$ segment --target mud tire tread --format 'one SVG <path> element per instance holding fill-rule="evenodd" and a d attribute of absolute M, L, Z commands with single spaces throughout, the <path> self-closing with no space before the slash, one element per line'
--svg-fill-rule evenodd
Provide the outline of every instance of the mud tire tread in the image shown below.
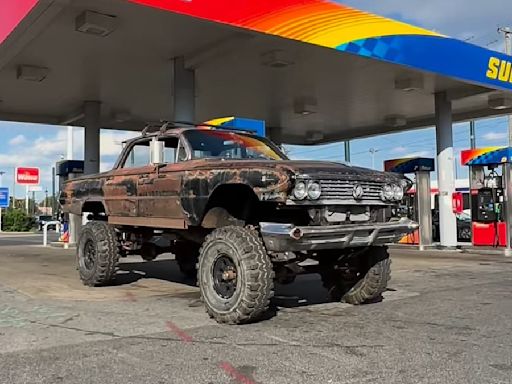
<path fill-rule="evenodd" d="M 274 294 L 274 272 L 272 263 L 268 255 L 258 231 L 254 228 L 235 226 L 226 226 L 213 231 L 206 237 L 200 250 L 199 262 L 197 266 L 198 274 L 198 281 L 201 291 L 202 298 L 209 316 L 220 323 L 231 324 L 242 324 L 257 321 L 269 311 L 270 300 Z M 204 296 L 203 289 L 213 289 L 213 285 L 201 281 L 201 268 L 209 267 L 207 249 L 209 244 L 218 240 L 230 243 L 237 250 L 240 267 L 245 270 L 246 281 L 242 281 L 242 295 L 237 306 L 226 313 L 218 312 L 208 304 Z"/>
<path fill-rule="evenodd" d="M 329 292 L 331 299 L 335 301 L 339 301 L 355 305 L 365 304 L 380 299 L 387 288 L 388 283 L 391 278 L 391 260 L 388 252 L 387 247 L 373 247 L 368 250 L 368 255 L 370 268 L 362 278 L 354 284 L 348 291 L 343 281 L 336 280 L 332 272 L 328 273 L 322 274 L 322 281 L 324 286 Z"/>
<path fill-rule="evenodd" d="M 77 261 L 88 237 L 95 242 L 96 250 L 96 260 L 94 272 L 89 274 L 82 270 L 78 262 L 78 267 L 80 278 L 84 285 L 94 287 L 108 285 L 114 279 L 118 262 L 121 255 L 121 248 L 117 233 L 113 227 L 106 222 L 102 221 L 92 221 L 83 226 L 77 248 Z"/>

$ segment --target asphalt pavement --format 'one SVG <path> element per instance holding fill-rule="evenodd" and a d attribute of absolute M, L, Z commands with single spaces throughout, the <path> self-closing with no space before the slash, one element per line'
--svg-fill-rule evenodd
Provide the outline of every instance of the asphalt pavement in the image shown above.
<path fill-rule="evenodd" d="M 259 323 L 241 326 L 224 326 L 211 321 L 203 310 L 195 283 L 182 277 L 170 255 L 149 263 L 134 257 L 123 260 L 115 286 L 88 289 L 80 284 L 75 268 L 73 251 L 33 246 L 31 237 L 24 246 L 5 243 L 3 236 L 0 240 L 0 383 L 123 383 L 232 383 L 436 383 L 463 384 L 512 383 L 512 261 L 503 257 L 442 252 L 421 253 L 405 250 L 393 250 L 393 280 L 381 303 L 359 306 L 329 302 L 317 276 L 303 276 L 291 285 L 279 286 L 273 304 L 277 310 L 272 317 Z"/>
<path fill-rule="evenodd" d="M 16 233 L 2 232 L 0 235 L 0 247 L 5 246 L 24 246 L 43 245 L 43 236 L 42 232 Z M 53 231 L 48 231 L 48 242 L 58 241 L 59 234 Z"/>

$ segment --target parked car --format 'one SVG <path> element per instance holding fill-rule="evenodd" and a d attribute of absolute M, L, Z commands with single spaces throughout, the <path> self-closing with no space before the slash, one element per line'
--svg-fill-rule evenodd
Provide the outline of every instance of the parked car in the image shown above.
<path fill-rule="evenodd" d="M 47 222 L 55 221 L 55 219 L 50 215 L 41 215 L 36 217 L 36 224 L 38 228 L 39 231 L 42 231 L 44 226 Z M 57 226 L 53 225 L 49 225 L 48 228 L 50 230 L 55 230 Z"/>
<path fill-rule="evenodd" d="M 457 242 L 472 242 L 472 224 L 471 217 L 467 212 L 463 212 L 456 215 L 457 221 Z M 439 219 L 439 215 L 438 211 L 433 211 L 433 241 L 439 242 L 440 240 Z"/>
<path fill-rule="evenodd" d="M 270 141 L 247 132 L 199 127 L 178 127 L 167 130 L 162 126 L 156 133 L 145 132 L 141 136 L 127 142 L 113 170 L 68 181 L 64 185 L 60 199 L 65 212 L 81 215 L 86 212 L 91 220 L 83 227 L 77 249 L 78 270 L 83 284 L 90 286 L 107 285 L 114 277 L 119 258 L 131 253 L 140 255 L 146 260 L 154 260 L 161 252 L 172 251 L 180 268 L 186 275 L 196 275 L 203 302 L 209 315 L 220 323 L 236 324 L 249 322 L 259 318 L 267 311 L 274 289 L 274 281 L 291 282 L 298 273 L 319 273 L 332 299 L 359 305 L 377 300 L 385 290 L 390 276 L 390 261 L 386 244 L 397 241 L 419 227 L 416 223 L 407 218 L 390 217 L 390 211 L 399 204 L 411 182 L 397 174 L 380 172 L 339 163 L 314 161 L 291 161 Z M 168 246 L 154 245 L 155 234 L 168 239 Z M 316 260 L 316 265 L 302 263 L 307 259 Z"/>

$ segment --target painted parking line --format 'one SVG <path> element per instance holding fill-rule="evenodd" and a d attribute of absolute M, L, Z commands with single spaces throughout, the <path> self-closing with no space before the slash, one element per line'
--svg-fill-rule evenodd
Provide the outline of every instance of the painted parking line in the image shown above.
<path fill-rule="evenodd" d="M 237 370 L 232 364 L 226 361 L 223 361 L 218 364 L 218 367 L 234 380 L 236 383 L 245 384 L 257 384 L 257 383 Z M 166 321 L 166 327 L 168 330 L 179 338 L 181 342 L 186 343 L 193 343 L 194 340 L 192 336 L 190 335 L 184 330 L 179 327 L 171 321 Z"/>
<path fill-rule="evenodd" d="M 221 369 L 229 376 L 234 380 L 239 383 L 244 384 L 255 384 L 257 383 L 241 373 L 234 367 L 228 362 L 222 362 L 219 364 L 219 368 Z"/>
<path fill-rule="evenodd" d="M 183 330 L 177 326 L 177 325 L 170 321 L 166 321 L 166 328 L 180 338 L 181 341 L 185 343 L 189 343 L 193 342 L 193 338 Z"/>

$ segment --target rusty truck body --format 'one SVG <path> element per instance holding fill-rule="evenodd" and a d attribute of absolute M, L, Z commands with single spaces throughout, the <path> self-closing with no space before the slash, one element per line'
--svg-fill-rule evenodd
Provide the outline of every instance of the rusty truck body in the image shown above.
<path fill-rule="evenodd" d="M 82 230 L 77 248 L 80 277 L 85 284 L 94 286 L 108 283 L 115 275 L 115 266 L 121 256 L 140 253 L 145 260 L 152 260 L 165 251 L 174 253 L 181 270 L 189 276 L 196 276 L 207 311 L 216 321 L 227 323 L 241 323 L 255 320 L 267 311 L 273 292 L 274 281 L 291 282 L 298 273 L 319 272 L 332 299 L 359 304 L 373 300 L 381 294 L 389 278 L 389 259 L 385 245 L 396 241 L 417 228 L 417 224 L 407 219 L 394 217 L 393 212 L 411 183 L 401 176 L 332 162 L 290 161 L 279 147 L 268 140 L 243 131 L 216 129 L 209 127 L 178 127 L 145 134 L 127 142 L 113 169 L 104 173 L 82 177 L 65 183 L 60 200 L 65 211 L 77 215 L 87 215 L 90 221 Z M 314 260 L 313 264 L 303 265 L 306 259 Z M 165 240 L 156 244 L 155 236 Z"/>

